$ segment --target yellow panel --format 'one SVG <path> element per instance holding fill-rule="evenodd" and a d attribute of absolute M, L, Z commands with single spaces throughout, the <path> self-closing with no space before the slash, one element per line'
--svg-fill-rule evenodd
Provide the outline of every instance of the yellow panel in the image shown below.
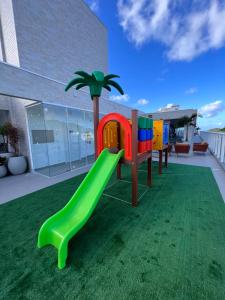
<path fill-rule="evenodd" d="M 153 141 L 153 150 L 162 150 L 163 148 L 163 120 L 154 120 L 153 123 L 153 132 L 154 136 Z"/>
<path fill-rule="evenodd" d="M 113 121 L 109 121 L 105 126 L 103 132 L 103 144 L 104 148 L 114 148 L 118 147 L 118 134 L 117 130 L 118 126 L 117 122 Z"/>

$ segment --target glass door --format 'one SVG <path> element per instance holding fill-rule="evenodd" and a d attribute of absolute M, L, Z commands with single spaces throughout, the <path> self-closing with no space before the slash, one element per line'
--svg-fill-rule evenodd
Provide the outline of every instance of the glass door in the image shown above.
<path fill-rule="evenodd" d="M 84 111 L 82 111 L 74 109 L 68 109 L 68 129 L 69 145 L 70 159 L 71 169 L 75 169 L 80 168 L 86 165 L 86 155 L 85 134 L 85 115 Z"/>
<path fill-rule="evenodd" d="M 68 142 L 67 119 L 67 112 L 66 108 L 61 107 L 57 106 L 44 104 L 44 109 L 45 123 L 47 143 L 48 152 L 49 160 L 49 170 L 50 176 L 54 176 L 65 172 L 70 170 L 69 147 Z"/>
<path fill-rule="evenodd" d="M 85 112 L 85 138 L 86 150 L 87 160 L 87 164 L 91 164 L 93 163 L 95 159 L 94 154 L 94 137 L 93 120 L 93 113 L 91 112 Z"/>
<path fill-rule="evenodd" d="M 32 156 L 33 168 L 35 171 L 47 176 L 50 176 L 49 164 L 49 160 L 47 140 L 46 130 L 45 123 L 43 105 L 41 104 L 35 104 L 35 105 L 28 107 L 27 108 L 28 126 L 30 139 L 30 143 Z"/>

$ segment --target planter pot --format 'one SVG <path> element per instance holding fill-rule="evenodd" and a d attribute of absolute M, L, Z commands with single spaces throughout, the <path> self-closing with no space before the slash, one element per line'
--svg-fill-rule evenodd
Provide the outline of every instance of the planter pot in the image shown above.
<path fill-rule="evenodd" d="M 15 154 L 14 153 L 6 152 L 4 153 L 0 153 L 0 157 L 5 157 L 6 158 L 6 162 L 7 162 L 9 158 L 14 156 Z"/>
<path fill-rule="evenodd" d="M 18 156 L 14 157 L 10 157 L 8 161 L 8 168 L 11 174 L 16 175 L 22 174 L 26 171 L 27 167 L 27 162 L 25 157 L 23 156 Z"/>
<path fill-rule="evenodd" d="M 5 165 L 0 165 L 0 178 L 4 177 L 4 175 L 5 177 L 7 173 L 7 169 Z"/>

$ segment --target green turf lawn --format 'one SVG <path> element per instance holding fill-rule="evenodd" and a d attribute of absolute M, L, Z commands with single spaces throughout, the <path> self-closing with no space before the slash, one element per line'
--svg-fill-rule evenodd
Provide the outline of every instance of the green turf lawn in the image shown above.
<path fill-rule="evenodd" d="M 154 169 L 154 184 L 143 197 L 138 208 L 133 208 L 127 204 L 114 199 L 103 196 L 92 217 L 87 224 L 71 242 L 69 248 L 69 256 L 66 269 L 57 270 L 57 251 L 51 246 L 41 249 L 36 248 L 38 231 L 44 220 L 63 207 L 83 179 L 83 175 L 47 188 L 0 206 L 0 299 L 117 299 L 166 299 L 221 300 L 225 299 L 225 206 L 212 174 L 209 168 L 170 164 L 169 169 L 165 170 L 162 176 L 158 176 L 156 165 Z M 119 182 L 106 190 L 107 193 L 126 200 L 130 200 L 130 184 L 123 182 Z M 145 183 L 146 172 L 139 172 L 139 183 Z M 140 192 L 144 191 L 146 187 L 140 186 Z M 129 180 L 128 175 L 124 175 L 125 180 Z M 145 165 L 140 167 L 145 171 Z"/>

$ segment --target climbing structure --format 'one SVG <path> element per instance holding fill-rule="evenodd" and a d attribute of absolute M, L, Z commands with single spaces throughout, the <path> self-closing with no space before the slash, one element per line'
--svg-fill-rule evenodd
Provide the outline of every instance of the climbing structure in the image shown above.
<path fill-rule="evenodd" d="M 153 142 L 152 144 L 153 134 L 153 120 L 149 118 L 143 117 L 139 117 L 138 120 L 138 152 L 141 153 L 145 152 L 146 151 L 150 151 L 152 150 Z"/>
<path fill-rule="evenodd" d="M 112 152 L 116 153 L 122 149 L 124 149 L 124 157 L 120 159 L 117 169 L 117 177 L 121 179 L 121 167 L 123 164 L 127 164 L 131 166 L 132 176 L 132 205 L 137 207 L 138 201 L 137 197 L 138 189 L 138 165 L 144 161 L 147 161 L 147 183 L 150 187 L 152 180 L 151 172 L 152 150 L 153 128 L 153 122 L 151 119 L 144 117 L 138 117 L 137 110 L 132 110 L 131 119 L 128 119 L 124 116 L 118 113 L 110 113 L 104 116 L 100 121 L 98 125 L 96 147 L 98 156 L 104 148 L 108 148 Z"/>

